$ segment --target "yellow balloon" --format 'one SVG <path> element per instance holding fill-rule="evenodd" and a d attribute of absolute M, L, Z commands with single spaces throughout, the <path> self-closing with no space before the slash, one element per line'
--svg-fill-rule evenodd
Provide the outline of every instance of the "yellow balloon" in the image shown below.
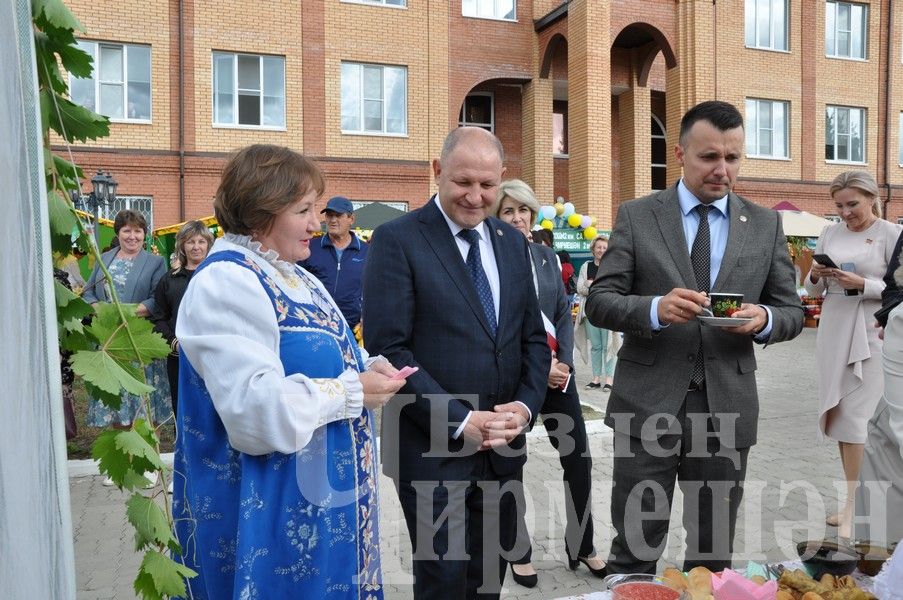
<path fill-rule="evenodd" d="M 541 227 L 548 230 L 552 230 L 554 226 L 553 222 L 551 220 L 545 219 L 540 224 Z"/>
<path fill-rule="evenodd" d="M 592 226 L 596 226 L 597 224 L 597 217 L 593 216 L 591 218 L 591 224 Z"/>
<path fill-rule="evenodd" d="M 590 240 L 594 239 L 597 235 L 597 229 L 592 226 L 583 230 L 583 236 L 586 240 Z"/>
<path fill-rule="evenodd" d="M 557 216 L 561 216 L 563 214 L 564 210 L 564 205 L 561 203 L 556 203 L 553 205 L 556 211 Z"/>
<path fill-rule="evenodd" d="M 568 224 L 572 227 L 579 227 L 582 221 L 582 215 L 575 213 L 570 215 L 567 220 Z"/>

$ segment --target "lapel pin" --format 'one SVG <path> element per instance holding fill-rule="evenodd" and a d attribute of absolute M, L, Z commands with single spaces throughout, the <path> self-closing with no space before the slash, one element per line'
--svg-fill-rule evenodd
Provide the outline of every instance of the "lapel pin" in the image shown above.
<path fill-rule="evenodd" d="M 745 223 L 747 221 L 747 217 L 744 215 L 740 215 L 739 219 L 740 221 Z"/>
<path fill-rule="evenodd" d="M 547 260 L 545 259 L 542 260 L 542 265 L 540 266 L 545 266 L 545 265 L 547 262 Z"/>
<path fill-rule="evenodd" d="M 496 232 L 498 236 L 502 236 L 504 235 L 502 230 L 501 229 L 497 229 Z"/>

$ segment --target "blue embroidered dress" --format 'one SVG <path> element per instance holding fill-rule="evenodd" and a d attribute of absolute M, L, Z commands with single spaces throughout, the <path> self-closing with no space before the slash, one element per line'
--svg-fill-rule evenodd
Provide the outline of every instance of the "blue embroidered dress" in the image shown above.
<path fill-rule="evenodd" d="M 227 363 L 217 363 L 207 352 L 205 336 L 190 336 L 186 328 L 180 362 L 180 399 L 178 408 L 173 507 L 177 535 L 184 552 L 178 559 L 199 573 L 189 583 L 193 599 L 259 599 L 344 598 L 381 599 L 377 511 L 377 469 L 372 415 L 368 409 L 350 419 L 332 414 L 311 425 L 309 433 L 298 433 L 300 451 L 291 454 L 277 451 L 256 455 L 238 450 L 233 444 L 256 449 L 263 430 L 253 434 L 240 429 L 245 417 L 252 420 L 265 408 L 235 406 L 234 400 L 218 400 L 219 390 L 253 389 L 255 381 L 241 381 Z M 236 244 L 217 240 L 217 247 L 197 270 L 182 305 L 177 334 L 183 340 L 182 319 L 192 319 L 191 288 L 241 276 L 253 279 L 270 300 L 269 319 L 278 323 L 278 354 L 286 380 L 303 379 L 313 396 L 298 396 L 299 410 L 309 410 L 299 403 L 341 395 L 343 372 L 364 370 L 360 352 L 339 310 L 315 279 L 297 266 L 287 280 L 252 252 L 235 250 Z M 311 303 L 298 302 L 287 286 L 308 288 Z M 192 362 L 223 367 L 208 370 L 206 382 Z M 248 339 L 249 360 L 264 351 Z M 221 294 L 242 294 L 241 290 L 222 287 Z M 222 318 L 240 319 L 242 315 L 222 314 Z M 202 277 L 208 268 L 216 277 Z M 278 417 L 276 428 L 287 420 Z M 264 316 L 248 315 L 250 320 Z"/>

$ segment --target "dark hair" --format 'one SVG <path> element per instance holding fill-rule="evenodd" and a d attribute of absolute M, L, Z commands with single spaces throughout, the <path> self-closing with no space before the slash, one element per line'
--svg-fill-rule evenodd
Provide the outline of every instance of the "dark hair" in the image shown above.
<path fill-rule="evenodd" d="M 566 250 L 562 250 L 557 252 L 557 256 L 558 256 L 562 264 L 571 264 L 571 259 L 569 254 Z"/>
<path fill-rule="evenodd" d="M 538 243 L 553 247 L 554 241 L 554 236 L 552 231 L 543 228 L 532 231 L 532 239 L 534 243 Z"/>
<path fill-rule="evenodd" d="M 268 233 L 277 215 L 314 189 L 318 196 L 322 195 L 325 185 L 323 174 L 319 168 L 312 160 L 289 148 L 275 145 L 255 144 L 238 150 L 230 159 L 224 169 L 214 201 L 214 213 L 224 232 L 250 236 L 255 233 Z"/>
<path fill-rule="evenodd" d="M 138 227 L 144 231 L 145 235 L 147 234 L 147 222 L 144 216 L 134 210 L 128 209 L 123 209 L 117 213 L 114 219 L 114 231 L 117 235 L 121 229 L 127 225 L 131 226 Z"/>
<path fill-rule="evenodd" d="M 713 100 L 700 103 L 689 109 L 684 115 L 681 121 L 679 140 L 681 145 L 685 145 L 685 137 L 694 124 L 699 121 L 707 121 L 720 131 L 725 131 L 743 126 L 743 117 L 734 105 L 726 102 Z"/>

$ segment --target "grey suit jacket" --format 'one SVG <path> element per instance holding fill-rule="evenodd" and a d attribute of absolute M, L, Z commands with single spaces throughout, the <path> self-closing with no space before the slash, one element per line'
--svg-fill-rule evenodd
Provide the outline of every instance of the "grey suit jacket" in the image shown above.
<path fill-rule="evenodd" d="M 558 344 L 557 359 L 573 369 L 574 329 L 570 305 L 568 301 L 556 256 L 552 249 L 540 244 L 531 243 L 529 247 L 536 275 L 536 282 L 538 286 L 538 299 L 540 309 L 555 327 Z"/>
<path fill-rule="evenodd" d="M 149 312 L 153 313 L 155 308 L 154 291 L 158 283 L 165 273 L 166 269 L 163 258 L 142 250 L 136 257 L 125 286 L 125 294 L 118 299 L 124 303 L 143 304 Z M 83 298 L 86 302 L 91 303 L 102 301 L 109 301 L 103 273 L 96 264 L 85 287 Z M 108 268 L 118 252 L 118 249 L 113 249 L 101 255 L 102 261 Z"/>
<path fill-rule="evenodd" d="M 752 337 L 729 333 L 715 327 L 702 326 L 698 320 L 672 325 L 653 333 L 650 320 L 652 297 L 664 295 L 676 287 L 697 289 L 683 228 L 676 187 L 620 205 L 611 239 L 586 303 L 586 315 L 595 326 L 625 332 L 605 422 L 619 431 L 638 437 L 655 439 L 654 423 L 642 428 L 648 417 L 658 413 L 677 416 L 686 395 L 701 339 L 705 363 L 707 393 L 710 412 L 725 415 L 715 421 L 722 443 L 739 449 L 756 443 L 758 404 L 755 374 L 756 366 Z M 792 339 L 802 330 L 803 312 L 794 281 L 794 272 L 777 212 L 755 205 L 731 193 L 729 197 L 729 235 L 720 271 L 711 291 L 743 293 L 745 302 L 766 305 L 772 312 L 772 328 L 768 343 Z"/>

